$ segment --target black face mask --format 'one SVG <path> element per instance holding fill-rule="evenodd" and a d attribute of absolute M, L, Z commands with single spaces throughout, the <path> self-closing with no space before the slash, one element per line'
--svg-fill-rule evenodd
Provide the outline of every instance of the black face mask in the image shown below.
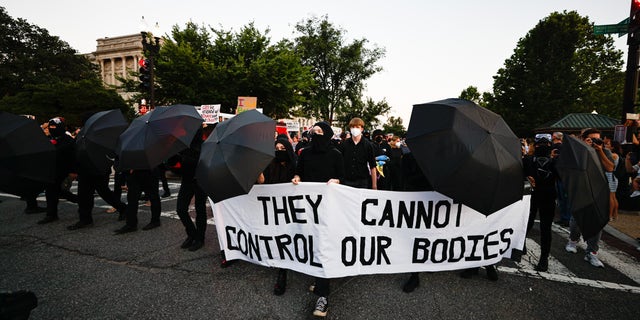
<path fill-rule="evenodd" d="M 382 142 L 382 136 L 379 136 L 375 137 L 375 142 L 379 143 Z"/>
<path fill-rule="evenodd" d="M 535 147 L 534 155 L 538 157 L 549 157 L 549 156 L 551 152 L 551 147 L 547 145 L 540 145 Z"/>
<path fill-rule="evenodd" d="M 313 134 L 311 140 L 311 146 L 313 151 L 316 152 L 325 152 L 329 150 L 330 142 L 330 137 L 328 136 L 323 135 Z"/>
<path fill-rule="evenodd" d="M 276 161 L 281 162 L 288 162 L 289 160 L 289 156 L 287 151 L 285 150 L 276 150 L 275 153 L 275 157 Z"/>

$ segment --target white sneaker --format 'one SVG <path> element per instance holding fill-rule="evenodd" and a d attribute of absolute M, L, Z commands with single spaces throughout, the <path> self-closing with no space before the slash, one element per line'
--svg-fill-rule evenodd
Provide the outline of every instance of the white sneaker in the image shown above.
<path fill-rule="evenodd" d="M 321 317 L 325 317 L 327 313 L 328 309 L 328 302 L 326 297 L 320 297 L 317 301 L 313 315 L 316 316 Z"/>
<path fill-rule="evenodd" d="M 568 252 L 573 253 L 577 253 L 577 241 L 574 242 L 574 241 L 569 240 L 565 247 L 565 250 Z"/>
<path fill-rule="evenodd" d="M 597 253 L 594 253 L 590 252 L 585 255 L 584 260 L 589 262 L 592 266 L 602 268 L 604 268 L 604 264 L 597 258 Z"/>

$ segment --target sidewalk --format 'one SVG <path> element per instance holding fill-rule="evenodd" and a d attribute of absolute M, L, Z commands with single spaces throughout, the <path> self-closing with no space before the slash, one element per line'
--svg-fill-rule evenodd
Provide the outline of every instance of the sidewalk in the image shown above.
<path fill-rule="evenodd" d="M 637 238 L 640 238 L 640 212 L 636 211 L 631 211 L 619 210 L 618 220 L 610 221 L 608 225 L 605 227 L 604 231 L 609 234 L 632 247 L 640 248 L 640 243 Z M 640 260 L 640 251 L 636 250 L 633 252 L 626 252 Z"/>

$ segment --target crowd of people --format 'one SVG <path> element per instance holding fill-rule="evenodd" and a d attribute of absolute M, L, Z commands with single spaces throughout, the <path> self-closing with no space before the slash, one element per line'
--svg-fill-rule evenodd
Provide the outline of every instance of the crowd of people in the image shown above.
<path fill-rule="evenodd" d="M 279 134 L 274 140 L 275 157 L 255 182 L 262 184 L 313 182 L 336 183 L 358 188 L 401 191 L 429 191 L 433 189 L 413 157 L 411 151 L 400 136 L 385 133 L 381 130 L 367 131 L 361 118 L 352 118 L 348 125 L 348 130 L 337 136 L 328 122 L 319 122 L 299 136 L 295 134 Z M 114 191 L 109 188 L 113 168 L 100 171 L 75 158 L 74 133 L 67 131 L 63 117 L 55 117 L 41 127 L 56 148 L 56 171 L 54 183 L 45 186 L 46 208 L 39 207 L 36 200 L 38 194 L 24 195 L 27 214 L 46 213 L 39 225 L 58 221 L 58 200 L 63 197 L 78 204 L 78 222 L 67 227 L 70 231 L 93 226 L 92 212 L 95 192 L 114 209 L 109 212 L 118 212 L 118 221 L 125 221 L 125 225 L 114 231 L 115 235 L 137 231 L 139 201 L 147 200 L 151 213 L 151 220 L 141 230 L 150 230 L 161 226 L 159 185 L 163 178 L 163 198 L 170 195 L 163 166 L 149 170 L 114 170 Z M 562 150 L 563 135 L 560 131 L 552 134 L 540 134 L 530 141 L 523 141 L 523 177 L 531 186 L 532 193 L 527 233 L 532 229 L 536 215 L 540 216 L 541 255 L 535 270 L 547 272 L 551 241 L 551 227 L 558 209 L 560 217 L 555 223 L 569 228 L 570 234 L 565 250 L 575 254 L 581 233 L 571 214 L 567 192 L 558 176 L 555 163 Z M 625 146 L 605 136 L 595 129 L 585 129 L 580 138 L 595 149 L 610 186 L 610 220 L 617 220 L 618 208 L 640 210 L 640 145 L 638 137 L 634 135 L 633 143 Z M 196 134 L 189 148 L 176 155 L 181 164 L 181 183 L 177 198 L 176 211 L 185 229 L 186 237 L 179 247 L 192 251 L 198 250 L 204 246 L 207 222 L 206 195 L 196 181 L 195 172 L 202 145 L 215 126 L 204 126 Z M 326 316 L 329 303 L 330 279 L 316 277 L 310 288 L 318 297 L 313 315 Z M 586 240 L 587 246 L 584 259 L 596 267 L 604 267 L 597 254 L 601 232 Z M 284 295 L 287 285 L 287 269 L 278 269 L 273 291 L 275 295 Z M 420 284 L 418 273 L 412 273 L 401 289 L 408 293 L 414 291 Z M 499 279 L 494 265 L 485 266 L 488 279 L 495 281 Z M 469 278 L 479 273 L 479 268 L 462 270 L 460 277 Z M 78 180 L 78 195 L 70 194 L 67 188 L 72 180 Z M 195 197 L 195 224 L 189 213 L 189 206 Z M 230 265 L 223 253 L 222 268 Z M 126 202 L 121 199 L 123 189 L 127 191 Z M 118 168 L 117 159 L 114 168 Z"/>
<path fill-rule="evenodd" d="M 564 249 L 570 253 L 577 253 L 581 232 L 572 214 L 567 190 L 559 176 L 555 164 L 562 151 L 564 135 L 561 131 L 551 134 L 537 134 L 533 140 L 522 141 L 525 177 L 531 186 L 531 204 L 527 232 L 532 229 L 535 218 L 539 215 L 540 223 L 540 238 L 541 254 L 535 270 L 540 271 L 547 271 L 553 223 L 569 228 L 569 238 Z M 603 136 L 598 129 L 588 128 L 583 130 L 576 137 L 594 149 L 607 182 L 609 190 L 609 221 L 617 221 L 619 209 L 631 210 L 635 211 L 640 209 L 640 162 L 636 155 L 640 150 L 640 145 L 637 133 L 629 130 L 629 143 L 622 143 L 614 140 L 609 136 Z M 603 268 L 604 264 L 598 259 L 599 242 L 602 234 L 602 229 L 594 235 L 583 240 L 587 243 L 584 259 L 595 267 Z M 560 218 L 554 221 L 557 207 Z"/>

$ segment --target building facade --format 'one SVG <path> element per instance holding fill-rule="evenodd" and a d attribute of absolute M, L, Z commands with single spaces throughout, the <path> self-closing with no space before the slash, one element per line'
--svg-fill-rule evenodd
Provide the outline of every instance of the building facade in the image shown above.
<path fill-rule="evenodd" d="M 97 39 L 97 46 L 96 51 L 87 55 L 90 61 L 98 65 L 103 83 L 108 86 L 118 86 L 121 84 L 117 77 L 125 78 L 126 79 L 132 77 L 128 74 L 132 71 L 138 72 L 139 68 L 139 60 L 144 59 L 142 41 L 142 34 L 136 34 L 113 37 L 108 37 Z M 118 93 L 126 100 L 130 99 L 134 94 L 118 89 Z"/>

